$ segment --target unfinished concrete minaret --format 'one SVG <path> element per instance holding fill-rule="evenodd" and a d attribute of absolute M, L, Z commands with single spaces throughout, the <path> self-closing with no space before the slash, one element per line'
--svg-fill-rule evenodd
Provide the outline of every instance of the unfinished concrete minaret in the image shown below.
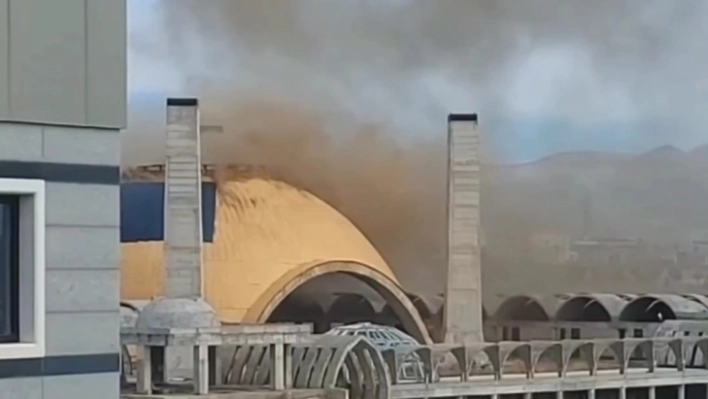
<path fill-rule="evenodd" d="M 448 238 L 447 261 L 447 281 L 445 295 L 444 321 L 445 341 L 451 343 L 467 344 L 483 341 L 481 282 L 480 233 L 480 175 L 478 119 L 476 114 L 450 114 L 448 118 Z"/>
<path fill-rule="evenodd" d="M 197 99 L 185 98 L 169 98 L 167 104 L 165 195 L 164 239 L 165 247 L 165 296 L 173 298 L 195 298 L 202 296 L 202 222 L 201 185 L 202 187 L 199 112 Z"/>

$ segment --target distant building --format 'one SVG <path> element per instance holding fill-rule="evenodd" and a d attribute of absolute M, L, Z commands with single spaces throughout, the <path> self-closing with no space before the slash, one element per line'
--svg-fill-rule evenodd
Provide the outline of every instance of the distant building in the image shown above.
<path fill-rule="evenodd" d="M 708 240 L 694 240 L 691 242 L 692 248 L 692 252 L 690 253 L 690 257 L 693 262 L 704 265 L 708 265 Z"/>
<path fill-rule="evenodd" d="M 580 263 L 599 264 L 627 264 L 632 263 L 638 259 L 642 258 L 646 251 L 642 240 L 634 238 L 589 238 L 572 242 L 571 247 L 571 251 L 573 260 Z"/>

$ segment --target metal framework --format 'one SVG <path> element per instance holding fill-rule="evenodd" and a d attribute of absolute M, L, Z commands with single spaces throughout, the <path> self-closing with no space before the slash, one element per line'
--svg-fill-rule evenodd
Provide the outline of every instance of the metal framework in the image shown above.
<path fill-rule="evenodd" d="M 388 399 L 392 382 L 380 350 L 367 339 L 362 336 L 336 335 L 323 335 L 308 343 L 290 345 L 292 364 L 285 367 L 290 368 L 288 386 L 297 389 L 325 389 L 339 387 L 349 388 L 351 399 Z M 226 372 L 225 381 L 226 385 L 242 385 L 261 386 L 269 384 L 272 367 L 271 363 L 270 348 L 264 345 L 245 345 L 236 347 L 232 361 Z"/>

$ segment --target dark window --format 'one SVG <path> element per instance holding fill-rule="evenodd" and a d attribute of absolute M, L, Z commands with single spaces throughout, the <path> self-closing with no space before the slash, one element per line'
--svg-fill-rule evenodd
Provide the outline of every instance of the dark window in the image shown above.
<path fill-rule="evenodd" d="M 576 328 L 572 328 L 571 331 L 571 339 L 580 339 L 581 337 L 580 329 Z"/>
<path fill-rule="evenodd" d="M 512 335 L 511 340 L 514 341 L 520 341 L 521 339 L 520 328 L 518 327 L 512 327 L 511 334 Z"/>
<path fill-rule="evenodd" d="M 0 195 L 0 343 L 19 342 L 19 244 L 18 240 L 19 234 L 19 198 L 15 196 Z"/>

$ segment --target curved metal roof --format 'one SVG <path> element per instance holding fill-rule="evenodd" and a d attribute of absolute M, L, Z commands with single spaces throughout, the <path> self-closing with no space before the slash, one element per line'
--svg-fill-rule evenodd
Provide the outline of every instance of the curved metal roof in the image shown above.
<path fill-rule="evenodd" d="M 541 321 L 550 320 L 583 321 L 614 321 L 618 320 L 631 321 L 657 321 L 674 318 L 680 320 L 708 320 L 708 295 L 698 294 L 635 294 L 619 293 L 615 294 L 582 292 L 582 293 L 547 295 L 521 295 L 507 296 L 499 295 L 489 298 L 485 302 L 485 309 L 491 309 L 490 315 L 495 319 L 504 320 L 516 319 L 522 321 L 521 315 L 527 314 L 535 309 L 542 310 L 544 314 L 540 317 L 533 318 Z M 606 316 L 601 319 L 596 312 L 594 316 L 578 314 L 589 310 L 594 307 L 602 311 Z"/>
<path fill-rule="evenodd" d="M 669 310 L 672 314 L 666 315 L 667 318 L 684 319 L 708 319 L 708 307 L 701 301 L 696 298 L 688 298 L 684 296 L 675 294 L 649 294 L 640 296 L 631 301 L 625 306 L 620 315 L 620 319 L 625 320 L 638 320 L 650 314 L 658 306 L 662 306 Z"/>
<path fill-rule="evenodd" d="M 708 310 L 708 296 L 701 294 L 683 294 L 682 296 L 688 299 L 692 300 L 701 304 L 707 308 Z"/>
<path fill-rule="evenodd" d="M 543 321 L 550 321 L 554 316 L 558 308 L 563 297 L 562 295 L 541 296 L 537 295 L 519 295 L 507 297 L 499 306 L 493 317 L 500 320 L 506 320 L 515 319 L 520 320 L 527 319 Z M 539 314 L 532 316 L 532 312 L 542 312 Z"/>
<path fill-rule="evenodd" d="M 368 322 L 363 322 L 335 327 L 325 333 L 327 335 L 352 336 L 363 336 L 369 339 L 375 345 L 379 347 L 387 348 L 399 346 L 419 346 L 420 344 L 412 337 L 393 327 L 375 324 Z"/>
<path fill-rule="evenodd" d="M 555 319 L 560 320 L 593 321 L 601 321 L 599 320 L 587 320 L 590 314 L 581 314 L 594 306 L 600 306 L 602 310 L 607 316 L 607 321 L 617 320 L 625 307 L 629 302 L 628 297 L 624 295 L 597 293 L 588 293 L 586 294 L 580 294 L 572 296 L 562 303 L 555 315 Z"/>

